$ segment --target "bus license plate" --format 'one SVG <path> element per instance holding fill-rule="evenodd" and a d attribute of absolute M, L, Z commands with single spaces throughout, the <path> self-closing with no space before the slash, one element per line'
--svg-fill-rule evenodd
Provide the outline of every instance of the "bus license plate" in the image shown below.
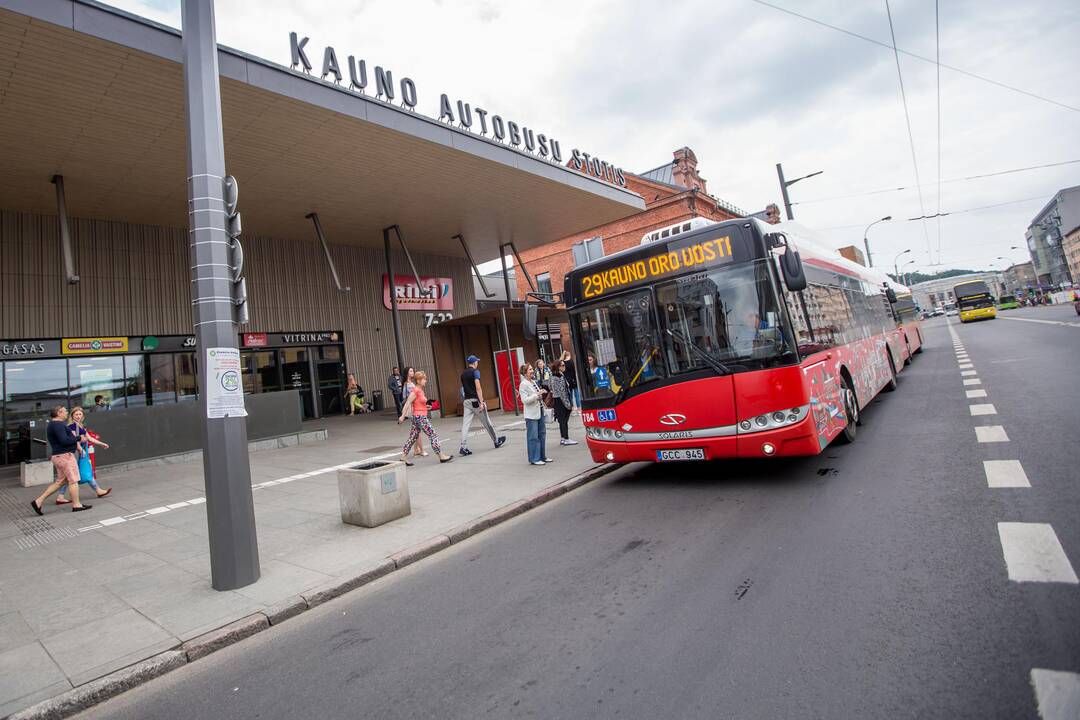
<path fill-rule="evenodd" d="M 704 450 L 701 448 L 689 448 L 687 449 L 679 449 L 657 450 L 656 453 L 658 461 L 675 461 L 698 460 L 705 460 Z"/>

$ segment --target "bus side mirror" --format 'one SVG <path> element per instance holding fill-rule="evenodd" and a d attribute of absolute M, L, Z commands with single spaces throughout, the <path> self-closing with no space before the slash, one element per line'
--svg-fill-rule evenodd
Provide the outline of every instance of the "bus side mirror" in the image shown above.
<path fill-rule="evenodd" d="M 526 340 L 533 340 L 536 336 L 538 309 L 537 305 L 526 301 L 524 304 L 523 315 L 523 332 Z"/>
<path fill-rule="evenodd" d="M 887 300 L 891 304 L 897 303 L 897 297 L 895 291 L 891 287 L 887 287 L 885 292 Z"/>
<path fill-rule="evenodd" d="M 801 258 L 797 250 L 789 244 L 784 254 L 779 256 L 779 260 L 785 284 L 789 291 L 794 292 L 798 292 L 804 290 L 807 286 L 807 281 Z"/>

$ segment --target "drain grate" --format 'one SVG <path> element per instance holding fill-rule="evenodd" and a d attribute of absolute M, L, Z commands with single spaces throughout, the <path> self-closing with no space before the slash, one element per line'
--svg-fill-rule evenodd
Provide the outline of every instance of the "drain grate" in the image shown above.
<path fill-rule="evenodd" d="M 57 541 L 78 537 L 77 531 L 69 528 L 58 529 L 53 527 L 47 520 L 36 515 L 30 507 L 28 501 L 24 501 L 18 494 L 10 490 L 0 490 L 0 510 L 11 519 L 23 537 L 12 537 L 16 546 L 23 550 Z"/>
<path fill-rule="evenodd" d="M 45 545 L 54 542 L 77 537 L 78 533 L 74 529 L 68 528 L 57 529 L 51 526 L 48 522 L 41 518 L 32 518 L 28 519 L 18 519 L 14 522 L 24 536 L 14 538 L 15 545 L 22 549 L 29 549 L 36 546 Z"/>

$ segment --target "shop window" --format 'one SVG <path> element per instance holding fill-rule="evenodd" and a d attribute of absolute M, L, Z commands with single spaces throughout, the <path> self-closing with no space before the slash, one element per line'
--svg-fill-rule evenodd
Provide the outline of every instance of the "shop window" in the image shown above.
<path fill-rule="evenodd" d="M 540 293 L 551 294 L 552 290 L 551 277 L 549 272 L 541 273 L 536 275 L 536 281 L 537 291 Z"/>
<path fill-rule="evenodd" d="M 124 357 L 126 399 L 127 407 L 135 407 L 147 405 L 145 355 L 129 355 Z"/>
<path fill-rule="evenodd" d="M 56 360 L 14 361 L 3 363 L 5 376 L 4 387 L 5 414 L 3 431 L 6 462 L 13 463 L 31 458 L 31 423 L 47 423 L 51 407 L 68 404 L 68 369 L 66 360 Z"/>
<path fill-rule="evenodd" d="M 88 413 L 100 409 L 123 408 L 125 404 L 125 380 L 123 358 L 118 356 L 69 359 L 69 368 L 71 403 L 82 406 Z M 98 406 L 96 398 L 102 397 L 102 405 Z"/>
<path fill-rule="evenodd" d="M 324 345 L 319 348 L 320 352 L 320 359 L 328 361 L 331 360 L 340 362 L 342 359 L 342 349 L 340 345 Z"/>
<path fill-rule="evenodd" d="M 197 400 L 198 391 L 196 359 L 195 353 L 179 353 L 174 356 L 177 398 L 180 402 Z"/>
<path fill-rule="evenodd" d="M 176 402 L 176 378 L 172 355 L 168 354 L 149 355 L 149 374 L 150 404 L 164 404 Z"/>
<path fill-rule="evenodd" d="M 279 380 L 277 357 L 277 351 L 259 351 L 251 354 L 252 358 L 254 384 L 252 392 L 257 393 L 278 391 L 282 389 Z"/>

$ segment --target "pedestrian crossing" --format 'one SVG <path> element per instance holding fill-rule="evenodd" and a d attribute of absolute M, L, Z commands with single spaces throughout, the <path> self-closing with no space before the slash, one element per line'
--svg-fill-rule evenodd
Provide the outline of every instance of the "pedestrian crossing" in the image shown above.
<path fill-rule="evenodd" d="M 1008 582 L 1023 583 L 1078 585 L 1080 581 L 1052 525 L 1041 522 L 1002 521 L 996 524 Z M 1038 713 L 1043 720 L 1080 719 L 1080 674 L 1061 670 L 1033 668 L 1030 677 Z M 1031 489 L 1032 484 L 1019 459 L 983 460 L 983 468 L 988 490 Z M 953 345 L 966 400 L 988 399 L 987 389 L 983 385 L 974 364 L 953 324 L 949 322 L 948 329 Z M 1005 426 L 999 424 L 976 424 L 974 428 L 978 444 L 1010 443 Z M 990 402 L 974 402 L 967 405 L 971 418 L 993 417 L 999 415 L 996 406 Z"/>

